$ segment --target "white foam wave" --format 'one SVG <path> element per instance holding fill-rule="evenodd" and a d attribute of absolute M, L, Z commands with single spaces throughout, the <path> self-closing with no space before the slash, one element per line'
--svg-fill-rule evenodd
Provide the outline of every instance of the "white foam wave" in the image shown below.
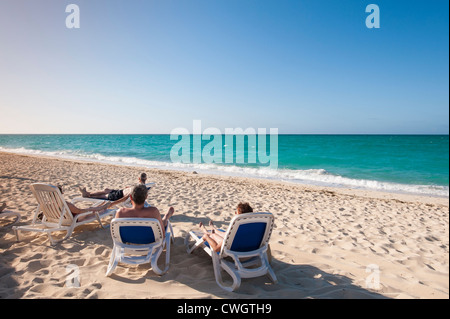
<path fill-rule="evenodd" d="M 188 164 L 146 160 L 133 157 L 107 156 L 99 154 L 89 154 L 79 151 L 68 150 L 52 151 L 33 150 L 22 148 L 9 149 L 0 147 L 0 151 L 29 155 L 40 156 L 45 156 L 110 164 L 133 166 L 170 170 L 195 171 L 202 173 L 213 174 L 259 178 L 286 181 L 321 186 L 348 187 L 348 188 L 367 189 L 400 193 L 406 193 L 435 196 L 449 197 L 449 186 L 421 185 L 412 185 L 361 179 L 354 179 L 332 174 L 323 169 L 294 170 L 284 169 L 274 169 L 267 167 L 246 167 L 230 165 L 204 164 L 196 164 L 192 163 Z"/>

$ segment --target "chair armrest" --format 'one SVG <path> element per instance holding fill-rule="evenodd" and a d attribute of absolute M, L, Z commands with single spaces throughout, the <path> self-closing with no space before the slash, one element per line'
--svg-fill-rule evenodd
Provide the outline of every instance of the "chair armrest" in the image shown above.
<path fill-rule="evenodd" d="M 230 257 L 234 260 L 236 267 L 240 270 L 246 269 L 245 268 L 244 264 L 245 264 L 249 263 L 247 262 L 253 258 L 251 257 L 259 257 L 262 259 L 268 248 L 268 244 L 266 244 L 260 248 L 259 249 L 248 252 L 239 252 L 231 251 L 227 249 L 224 249 L 223 254 Z M 241 261 L 241 259 L 245 259 L 249 259 L 245 261 Z"/>
<path fill-rule="evenodd" d="M 225 248 L 224 247 L 223 253 L 227 256 L 235 257 L 239 259 L 240 258 L 248 258 L 260 255 L 267 251 L 267 249 L 268 245 L 266 244 L 259 248 L 259 249 L 248 252 L 238 252 L 229 250 Z"/>
<path fill-rule="evenodd" d="M 86 202 L 91 203 L 91 207 L 96 207 L 104 205 L 110 201 L 106 200 L 87 198 L 79 197 L 72 200 L 72 204 L 83 202 Z M 89 211 L 88 213 L 93 213 L 97 214 L 103 211 Z M 86 214 L 86 213 L 82 213 L 82 214 Z M 79 215 L 81 215 L 80 213 Z"/>
<path fill-rule="evenodd" d="M 81 202 L 87 202 L 92 203 L 96 206 L 98 206 L 100 204 L 105 204 L 108 200 L 99 199 L 91 198 L 81 197 L 77 197 L 73 199 L 72 198 L 71 203 L 74 204 Z"/>

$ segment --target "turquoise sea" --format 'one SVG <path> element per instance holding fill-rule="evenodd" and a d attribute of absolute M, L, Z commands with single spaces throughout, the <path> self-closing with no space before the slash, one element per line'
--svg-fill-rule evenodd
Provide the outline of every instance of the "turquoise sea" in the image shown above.
<path fill-rule="evenodd" d="M 449 197 L 449 135 L 277 135 L 277 152 L 270 149 L 270 144 L 276 145 L 268 138 L 255 146 L 250 143 L 248 137 L 244 138 L 244 148 L 238 149 L 236 135 L 231 142 L 223 135 L 216 136 L 214 145 L 218 146 L 212 151 L 209 147 L 207 154 L 218 153 L 223 155 L 216 158 L 216 162 L 210 163 L 198 155 L 213 143 L 208 139 L 201 141 L 201 146 L 196 147 L 193 140 L 202 138 L 194 135 L 184 136 L 190 144 L 188 149 L 179 150 L 181 138 L 171 140 L 169 135 L 0 135 L 0 151 L 109 163 L 152 168 L 192 171 L 217 174 L 263 178 L 317 185 L 371 189 L 394 192 L 400 192 Z M 251 162 L 251 152 L 258 152 L 262 144 L 266 147 L 266 154 L 277 155 L 277 168 L 266 162 Z M 184 163 L 175 160 L 169 155 L 175 150 L 176 155 L 186 151 L 190 152 Z M 232 162 L 225 163 L 225 155 L 232 147 Z M 201 162 L 195 162 L 196 157 L 201 158 Z"/>

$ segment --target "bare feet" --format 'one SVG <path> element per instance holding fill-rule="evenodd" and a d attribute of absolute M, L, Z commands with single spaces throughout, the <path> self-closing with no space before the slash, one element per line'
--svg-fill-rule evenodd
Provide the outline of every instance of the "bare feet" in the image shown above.
<path fill-rule="evenodd" d="M 82 197 L 89 197 L 90 194 L 87 192 L 86 188 L 83 188 L 79 187 L 80 192 L 82 193 Z"/>
<path fill-rule="evenodd" d="M 208 234 L 208 230 L 207 230 L 202 222 L 199 223 L 199 228 L 206 234 Z"/>
<path fill-rule="evenodd" d="M 171 218 L 173 216 L 174 212 L 174 208 L 172 207 L 170 207 L 168 213 L 167 212 L 166 217 L 165 219 L 167 220 Z"/>
<path fill-rule="evenodd" d="M 209 221 L 209 225 L 211 228 L 211 232 L 214 233 L 216 232 L 216 227 L 214 225 L 212 220 Z"/>

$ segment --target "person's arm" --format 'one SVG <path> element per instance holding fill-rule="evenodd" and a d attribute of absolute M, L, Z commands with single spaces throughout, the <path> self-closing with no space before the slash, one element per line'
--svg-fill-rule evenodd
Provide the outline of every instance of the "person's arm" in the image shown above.
<path fill-rule="evenodd" d="M 160 223 L 163 234 L 163 238 L 165 238 L 165 229 L 163 221 L 161 217 L 160 211 L 155 207 L 148 207 L 144 208 L 145 213 L 142 214 L 141 217 L 146 218 L 152 218 L 158 220 L 159 224 Z"/>
<path fill-rule="evenodd" d="M 161 215 L 159 211 L 156 207 L 151 207 L 146 209 L 150 209 L 148 210 L 153 211 L 153 214 L 150 215 L 152 215 L 151 218 L 156 218 L 159 222 L 161 226 L 161 228 L 163 232 L 163 238 L 165 238 L 165 229 L 164 224 L 162 220 Z"/>
<path fill-rule="evenodd" d="M 131 195 L 127 195 L 129 196 L 125 196 L 118 200 L 111 202 L 108 203 L 108 207 L 111 207 L 119 204 L 126 201 Z"/>

